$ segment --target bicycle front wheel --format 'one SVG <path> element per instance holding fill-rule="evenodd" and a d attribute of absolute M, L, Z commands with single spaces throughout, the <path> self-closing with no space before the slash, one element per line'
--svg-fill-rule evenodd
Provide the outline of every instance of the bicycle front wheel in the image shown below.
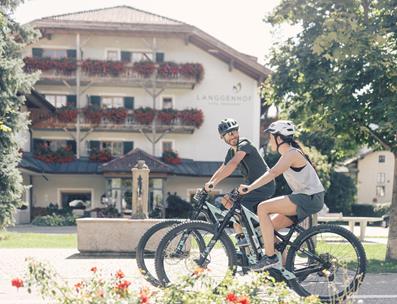
<path fill-rule="evenodd" d="M 154 264 L 155 248 L 157 247 L 157 243 L 173 226 L 182 222 L 184 220 L 166 220 L 156 224 L 146 231 L 141 238 L 138 244 L 136 251 L 136 260 L 138 268 L 147 281 L 156 287 L 160 286 L 160 282 L 158 280 L 155 276 L 155 268 Z"/>
<path fill-rule="evenodd" d="M 326 224 L 316 226 L 305 231 L 298 236 L 291 246 L 287 256 L 286 269 L 294 273 L 297 278 L 288 282 L 291 288 L 295 290 L 300 296 L 318 295 L 322 302 L 338 303 L 342 301 L 359 287 L 364 278 L 366 270 L 366 257 L 364 249 L 361 243 L 356 236 L 349 231 L 342 227 L 334 225 L 327 225 Z M 307 242 L 310 241 L 315 247 L 314 252 L 307 250 Z"/>
<path fill-rule="evenodd" d="M 213 239 L 216 233 L 216 225 L 198 221 L 187 222 L 177 226 L 168 232 L 161 241 L 157 250 L 155 260 L 156 271 L 159 281 L 164 285 L 177 282 L 182 276 L 193 276 L 204 271 L 209 279 L 211 286 L 215 287 L 221 284 L 229 271 L 235 272 L 236 258 L 236 252 L 232 242 L 225 232 L 220 233 L 217 240 Z M 205 260 L 200 263 L 201 257 L 211 240 L 215 240 L 215 244 Z M 201 288 L 199 281 L 193 288 Z"/>

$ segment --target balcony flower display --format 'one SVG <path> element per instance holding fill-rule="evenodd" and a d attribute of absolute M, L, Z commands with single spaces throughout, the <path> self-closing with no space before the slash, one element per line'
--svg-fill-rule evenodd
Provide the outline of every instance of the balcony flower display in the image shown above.
<path fill-rule="evenodd" d="M 201 82 L 204 77 L 204 69 L 202 65 L 197 63 L 186 63 L 184 64 L 180 64 L 179 66 L 179 70 L 180 74 L 186 77 L 193 78 L 198 82 Z"/>
<path fill-rule="evenodd" d="M 76 122 L 77 114 L 78 116 L 78 111 L 76 108 L 68 106 L 65 106 L 60 108 L 56 110 L 57 118 L 62 122 L 69 123 Z"/>
<path fill-rule="evenodd" d="M 91 151 L 89 158 L 91 161 L 102 162 L 107 162 L 111 160 L 112 158 L 111 152 L 109 150 L 105 149 L 103 150 L 95 150 Z"/>
<path fill-rule="evenodd" d="M 101 108 L 94 106 L 87 106 L 82 109 L 82 111 L 84 116 L 87 121 L 94 124 L 98 124 L 100 123 L 103 116 L 103 111 Z"/>
<path fill-rule="evenodd" d="M 139 108 L 135 110 L 134 111 L 134 119 L 140 124 L 148 124 L 152 123 L 153 120 L 155 115 L 155 110 L 149 107 L 144 107 L 146 108 Z"/>
<path fill-rule="evenodd" d="M 162 160 L 166 163 L 174 165 L 177 165 L 181 163 L 181 160 L 178 155 L 177 152 L 171 151 L 164 151 L 162 155 Z"/>
<path fill-rule="evenodd" d="M 69 75 L 77 69 L 77 63 L 75 59 L 67 58 L 55 59 L 49 58 L 24 57 L 25 69 L 28 72 L 33 72 L 38 70 L 45 71 L 51 70 L 55 70 L 64 74 Z"/>
<path fill-rule="evenodd" d="M 128 114 L 127 110 L 124 108 L 109 108 L 107 109 L 103 109 L 103 116 L 107 118 L 109 120 L 117 124 L 119 124 L 124 123 Z"/>
<path fill-rule="evenodd" d="M 178 117 L 180 120 L 182 124 L 193 125 L 198 128 L 201 126 L 204 120 L 204 116 L 202 110 L 192 109 L 186 109 L 178 112 Z"/>
<path fill-rule="evenodd" d="M 133 65 L 133 70 L 139 74 L 146 78 L 151 76 L 155 70 L 156 68 L 155 64 L 153 62 L 149 61 L 142 61 L 138 62 L 135 62 Z"/>
<path fill-rule="evenodd" d="M 85 72 L 89 74 L 90 75 L 111 76 L 116 77 L 123 73 L 125 69 L 125 63 L 121 61 L 114 61 L 94 60 L 88 59 L 83 61 L 82 62 L 81 67 L 83 72 Z"/>
<path fill-rule="evenodd" d="M 158 69 L 158 74 L 160 77 L 167 78 L 174 78 L 178 77 L 179 71 L 180 71 L 179 67 L 181 67 L 179 65 L 173 62 L 163 62 L 165 63 L 161 63 Z"/>
<path fill-rule="evenodd" d="M 72 147 L 68 146 L 59 148 L 55 151 L 51 150 L 47 143 L 43 143 L 45 144 L 40 144 L 36 149 L 34 156 L 35 158 L 43 161 L 49 163 L 66 163 L 70 162 L 74 160 L 74 154 L 72 150 Z"/>
<path fill-rule="evenodd" d="M 158 111 L 158 115 L 157 117 L 159 121 L 163 124 L 170 125 L 178 116 L 178 111 L 173 109 L 165 109 Z"/>

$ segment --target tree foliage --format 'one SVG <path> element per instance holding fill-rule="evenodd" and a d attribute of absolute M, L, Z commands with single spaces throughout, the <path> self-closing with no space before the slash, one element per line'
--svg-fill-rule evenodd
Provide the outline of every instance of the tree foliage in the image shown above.
<path fill-rule="evenodd" d="M 339 160 L 348 155 L 353 148 L 363 145 L 390 150 L 397 156 L 397 71 L 397 0 L 283 0 L 266 20 L 273 25 L 284 23 L 299 25 L 302 29 L 297 35 L 276 46 L 270 55 L 269 64 L 275 72 L 266 82 L 263 93 L 268 103 L 274 103 L 280 106 L 286 115 L 297 123 L 304 132 L 315 133 L 333 140 L 334 148 L 324 145 L 320 148 L 331 152 L 331 160 Z M 388 258 L 397 259 L 397 182 L 394 183 L 393 198 L 388 248 Z M 395 169 L 395 182 L 397 177 Z"/>
<path fill-rule="evenodd" d="M 0 2 L 0 152 L 0 164 L 1 168 L 0 173 L 0 229 L 12 223 L 12 214 L 15 210 L 15 208 L 21 205 L 21 196 L 23 192 L 22 180 L 21 175 L 17 167 L 20 160 L 19 145 L 17 141 L 17 134 L 27 127 L 27 116 L 21 113 L 21 108 L 25 102 L 24 94 L 28 94 L 35 80 L 35 75 L 28 75 L 23 72 L 23 62 L 20 57 L 19 53 L 24 46 L 35 37 L 35 33 L 31 29 L 21 26 L 10 18 L 10 14 L 21 1 L 13 1 L 9 0 Z"/>

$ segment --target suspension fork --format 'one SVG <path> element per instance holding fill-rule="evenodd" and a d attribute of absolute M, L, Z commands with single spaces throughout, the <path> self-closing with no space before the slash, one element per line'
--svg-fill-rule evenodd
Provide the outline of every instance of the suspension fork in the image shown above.
<path fill-rule="evenodd" d="M 218 225 L 214 225 L 215 229 L 214 228 L 215 232 L 214 235 L 209 242 L 202 253 L 200 253 L 200 259 L 196 263 L 200 266 L 205 266 L 209 254 L 219 239 L 226 226 L 229 222 L 230 220 L 233 216 L 237 207 L 241 206 L 240 205 L 239 203 L 235 202 L 235 203 L 226 215 L 224 219 L 220 224 L 218 227 Z"/>

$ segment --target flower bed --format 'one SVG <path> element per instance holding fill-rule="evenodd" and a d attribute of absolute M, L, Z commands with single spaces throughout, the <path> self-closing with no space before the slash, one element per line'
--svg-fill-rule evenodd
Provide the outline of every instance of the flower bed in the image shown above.
<path fill-rule="evenodd" d="M 214 293 L 213 282 L 209 275 L 209 271 L 199 268 L 194 271 L 191 276 L 182 278 L 179 282 L 170 285 L 163 289 L 152 289 L 140 286 L 126 278 L 123 270 L 117 270 L 109 277 L 105 277 L 99 268 L 93 266 L 90 270 L 91 275 L 87 278 L 78 280 L 70 284 L 60 277 L 51 266 L 27 257 L 28 271 L 24 278 L 13 278 L 10 284 L 18 289 L 26 287 L 29 293 L 35 290 L 39 291 L 43 298 L 55 304 L 80 303 L 128 303 L 175 304 L 179 303 L 200 304 L 214 303 L 225 304 L 237 303 L 242 304 L 258 304 L 262 303 L 275 304 L 283 303 L 296 304 L 320 304 L 319 298 L 313 297 L 301 298 L 287 288 L 285 283 L 277 283 L 265 273 L 259 274 L 251 274 L 244 280 L 234 278 L 229 274 Z"/>

